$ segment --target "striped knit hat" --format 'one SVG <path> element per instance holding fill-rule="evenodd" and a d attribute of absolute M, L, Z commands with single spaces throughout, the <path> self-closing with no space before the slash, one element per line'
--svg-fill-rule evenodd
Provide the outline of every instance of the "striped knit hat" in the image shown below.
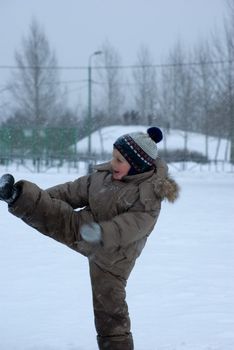
<path fill-rule="evenodd" d="M 162 140 L 163 136 L 162 131 L 156 127 L 152 127 L 147 129 L 147 133 L 140 132 L 136 132 L 124 135 L 118 138 L 114 144 L 114 148 L 116 148 L 128 162 L 131 166 L 130 170 L 128 175 L 132 175 L 145 172 L 154 169 L 154 162 L 157 157 L 158 153 L 157 148 L 157 144 Z"/>

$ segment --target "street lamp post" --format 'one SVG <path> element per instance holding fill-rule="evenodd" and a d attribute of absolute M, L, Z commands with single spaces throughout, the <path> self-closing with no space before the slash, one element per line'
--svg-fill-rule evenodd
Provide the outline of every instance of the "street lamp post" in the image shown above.
<path fill-rule="evenodd" d="M 92 150 L 91 143 L 92 123 L 92 58 L 93 56 L 102 54 L 102 51 L 95 51 L 89 56 L 88 67 L 88 118 L 87 122 L 88 136 L 88 155 L 89 159 L 88 166 L 88 172 L 89 174 L 92 170 L 91 152 Z"/>

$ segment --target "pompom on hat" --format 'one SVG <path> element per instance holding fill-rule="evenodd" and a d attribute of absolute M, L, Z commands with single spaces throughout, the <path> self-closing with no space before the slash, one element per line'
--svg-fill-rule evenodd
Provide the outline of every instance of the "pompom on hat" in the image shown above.
<path fill-rule="evenodd" d="M 128 175 L 132 175 L 152 170 L 154 167 L 154 162 L 158 155 L 157 144 L 163 139 L 163 135 L 161 130 L 157 127 L 149 127 L 146 133 L 140 132 L 135 132 L 123 135 L 116 140 L 114 144 L 114 148 L 118 150 L 131 166 L 131 168 Z"/>

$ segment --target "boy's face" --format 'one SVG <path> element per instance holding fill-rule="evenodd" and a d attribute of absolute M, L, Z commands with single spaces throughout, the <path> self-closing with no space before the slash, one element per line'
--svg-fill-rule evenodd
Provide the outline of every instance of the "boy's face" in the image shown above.
<path fill-rule="evenodd" d="M 116 180 L 120 180 L 125 176 L 127 175 L 131 167 L 129 163 L 127 161 L 118 150 L 114 148 L 113 150 L 111 163 L 113 174 L 113 179 Z"/>

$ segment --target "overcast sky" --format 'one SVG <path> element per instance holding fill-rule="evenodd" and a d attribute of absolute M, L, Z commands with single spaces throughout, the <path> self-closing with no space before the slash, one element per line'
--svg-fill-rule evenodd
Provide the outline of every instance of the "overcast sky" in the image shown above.
<path fill-rule="evenodd" d="M 107 40 L 119 52 L 123 65 L 130 65 L 136 63 L 137 52 L 142 44 L 149 48 L 155 63 L 160 63 L 179 39 L 183 42 L 185 46 L 192 47 L 201 39 L 210 37 L 211 32 L 216 28 L 221 31 L 225 10 L 225 0 L 0 0 L 0 65 L 15 65 L 14 54 L 15 50 L 21 48 L 22 37 L 28 34 L 30 22 L 34 16 L 43 28 L 51 46 L 55 50 L 59 65 L 64 66 L 74 65 L 79 66 L 86 66 L 88 62 L 88 57 Z M 9 74 L 8 70 L 0 69 L 0 88 L 4 86 L 6 79 Z"/>
<path fill-rule="evenodd" d="M 156 62 L 160 62 L 162 58 L 179 38 L 187 45 L 191 45 L 200 39 L 209 36 L 214 27 L 221 28 L 225 9 L 225 0 L 0 0 L 0 29 L 1 35 L 0 64 L 14 64 L 14 50 L 20 47 L 22 36 L 27 35 L 29 26 L 33 16 L 37 18 L 44 29 L 51 45 L 57 53 L 59 64 L 64 65 L 86 65 L 89 55 L 99 47 L 107 39 L 119 51 L 124 64 L 132 64 L 136 59 L 136 53 L 142 43 L 148 46 Z"/>

